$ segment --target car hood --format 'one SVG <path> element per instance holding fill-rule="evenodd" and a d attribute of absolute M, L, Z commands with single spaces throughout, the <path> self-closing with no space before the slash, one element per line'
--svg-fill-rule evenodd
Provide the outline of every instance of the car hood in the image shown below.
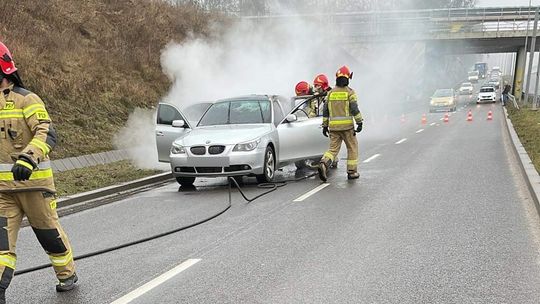
<path fill-rule="evenodd" d="M 228 145 L 236 144 L 257 139 L 272 131 L 272 124 L 244 124 L 242 125 L 224 125 L 216 126 L 198 127 L 194 129 L 186 136 L 175 140 L 175 143 L 189 147 L 191 146 L 215 144 Z"/>

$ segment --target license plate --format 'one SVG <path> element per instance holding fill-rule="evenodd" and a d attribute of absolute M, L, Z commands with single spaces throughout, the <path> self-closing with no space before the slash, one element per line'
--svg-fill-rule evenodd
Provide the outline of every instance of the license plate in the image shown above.
<path fill-rule="evenodd" d="M 203 167 L 227 167 L 230 165 L 230 161 L 228 157 L 190 157 L 188 161 L 188 166 Z"/>

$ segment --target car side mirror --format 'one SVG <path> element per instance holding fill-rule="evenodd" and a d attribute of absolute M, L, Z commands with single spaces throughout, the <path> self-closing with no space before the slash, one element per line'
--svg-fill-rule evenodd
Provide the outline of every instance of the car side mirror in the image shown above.
<path fill-rule="evenodd" d="M 184 120 L 174 120 L 172 123 L 172 127 L 179 128 L 186 128 L 186 124 Z"/>
<path fill-rule="evenodd" d="M 286 117 L 286 121 L 289 123 L 294 122 L 298 120 L 297 116 L 294 114 L 290 114 Z"/>

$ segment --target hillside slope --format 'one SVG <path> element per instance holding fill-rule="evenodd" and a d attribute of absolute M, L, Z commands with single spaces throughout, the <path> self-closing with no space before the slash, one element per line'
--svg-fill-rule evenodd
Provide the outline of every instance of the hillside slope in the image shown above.
<path fill-rule="evenodd" d="M 95 0 L 75 1 L 53 0 L 17 0 L 2 3 L 3 20 L 0 24 L 0 40 L 7 44 L 13 54 L 27 88 L 41 96 L 46 103 L 60 136 L 60 143 L 53 156 L 57 158 L 90 153 L 113 149 L 111 139 L 127 119 L 130 112 L 136 107 L 154 107 L 169 87 L 169 81 L 163 74 L 159 63 L 161 50 L 170 40 L 181 41 L 190 33 L 205 35 L 208 29 L 209 20 L 213 18 L 191 6 L 172 7 L 163 1 L 147 0 Z"/>

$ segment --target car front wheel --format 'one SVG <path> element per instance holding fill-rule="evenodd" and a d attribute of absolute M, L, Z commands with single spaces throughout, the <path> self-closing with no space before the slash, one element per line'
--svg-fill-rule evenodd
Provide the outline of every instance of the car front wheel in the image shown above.
<path fill-rule="evenodd" d="M 276 161 L 275 154 L 273 150 L 269 145 L 266 149 L 265 154 L 263 168 L 263 174 L 257 175 L 256 177 L 258 182 L 261 183 L 265 183 L 272 182 L 274 178 L 275 174 Z"/>
<path fill-rule="evenodd" d="M 182 186 L 188 187 L 193 186 L 194 183 L 196 179 L 195 177 L 191 177 L 179 176 L 181 177 L 176 177 L 176 181 Z"/>

